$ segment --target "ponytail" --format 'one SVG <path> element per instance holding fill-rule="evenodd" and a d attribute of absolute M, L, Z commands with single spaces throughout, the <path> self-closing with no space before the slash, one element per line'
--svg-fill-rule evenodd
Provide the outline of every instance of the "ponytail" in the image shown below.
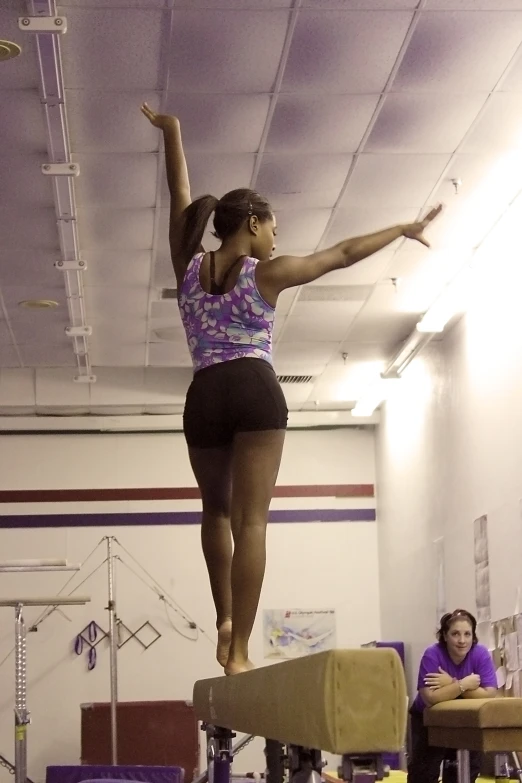
<path fill-rule="evenodd" d="M 183 255 L 187 258 L 187 262 L 194 256 L 201 246 L 204 233 L 211 214 L 215 210 L 218 203 L 218 199 L 211 195 L 204 195 L 192 202 L 184 211 L 184 217 L 185 221 L 184 226 L 182 242 Z"/>

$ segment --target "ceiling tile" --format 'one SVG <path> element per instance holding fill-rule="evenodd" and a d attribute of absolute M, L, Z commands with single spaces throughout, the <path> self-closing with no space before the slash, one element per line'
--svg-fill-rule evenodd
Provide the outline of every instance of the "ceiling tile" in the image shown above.
<path fill-rule="evenodd" d="M 269 201 L 277 216 L 280 210 L 319 209 L 332 209 L 335 205 L 339 196 L 339 188 L 328 190 L 314 190 L 304 191 L 297 193 L 288 193 L 284 194 L 278 193 L 263 192 L 263 194 Z"/>
<path fill-rule="evenodd" d="M 341 202 L 341 208 L 368 206 L 380 209 L 383 205 L 386 209 L 395 208 L 416 208 L 425 203 L 439 178 L 450 160 L 450 155 L 420 155 L 398 154 L 392 155 L 364 154 L 359 157 Z"/>
<path fill-rule="evenodd" d="M 362 306 L 361 302 L 348 301 L 346 302 L 297 302 L 285 325 L 281 338 L 282 342 L 311 340 L 317 342 L 322 341 L 329 342 L 342 341 L 345 337 L 349 326 Z"/>
<path fill-rule="evenodd" d="M 116 92 L 106 92 L 94 90 L 81 90 L 66 89 L 66 96 L 68 121 L 72 148 L 75 153 L 98 153 L 116 152 L 119 154 L 127 152 L 158 152 L 161 133 L 149 123 L 139 110 L 141 103 L 146 102 L 153 106 L 158 106 L 159 96 L 157 92 L 140 90 L 136 92 L 120 90 Z"/>
<path fill-rule="evenodd" d="M 90 357 L 93 367 L 143 367 L 145 360 L 145 344 L 109 343 L 99 340 L 93 338 L 90 344 Z"/>
<path fill-rule="evenodd" d="M 391 357 L 392 344 L 386 338 L 379 342 L 351 342 L 348 340 L 343 343 L 340 349 L 342 353 L 347 353 L 348 360 L 368 362 L 387 362 Z"/>
<path fill-rule="evenodd" d="M 425 8 L 429 10 L 456 10 L 479 11 L 484 10 L 499 11 L 522 10 L 522 0 L 426 0 L 426 4 Z"/>
<path fill-rule="evenodd" d="M 379 379 L 379 375 L 385 368 L 385 361 L 366 361 L 354 360 L 348 356 L 345 361 L 341 360 L 330 364 L 314 385 L 311 397 L 316 399 L 321 404 L 328 402 L 339 403 L 357 400 L 367 389 L 370 384 L 374 383 Z"/>
<path fill-rule="evenodd" d="M 8 263 L 4 262 L 5 255 L 0 250 L 0 286 L 6 286 L 21 288 L 27 284 L 27 280 L 38 280 L 39 285 L 42 289 L 53 288 L 56 284 L 60 285 L 62 281 L 62 274 L 53 266 L 59 257 L 59 250 L 53 253 L 48 251 L 35 251 L 28 248 L 24 250 L 13 250 L 8 252 Z M 0 226 L 2 226 L 2 221 L 0 217 Z M 1 228 L 0 234 L 4 235 Z"/>
<path fill-rule="evenodd" d="M 382 12 L 374 14 L 356 11 L 312 11 L 302 10 L 298 17 L 282 85 L 282 92 L 377 93 L 383 90 L 411 22 L 412 14 L 408 12 Z"/>
<path fill-rule="evenodd" d="M 78 365 L 74 354 L 72 344 L 53 344 L 46 341 L 45 345 L 41 344 L 24 344 L 19 347 L 25 366 L 32 367 L 69 367 L 74 368 Z M 68 378 L 72 381 L 73 375 L 68 374 Z M 67 393 L 68 404 L 70 402 L 69 393 Z M 37 404 L 41 404 L 37 400 Z"/>
<path fill-rule="evenodd" d="M 192 363 L 187 345 L 179 342 L 163 342 L 159 343 L 150 343 L 149 346 L 148 362 L 149 366 L 158 367 L 164 366 L 175 367 L 191 367 Z"/>
<path fill-rule="evenodd" d="M 85 8 L 116 8 L 120 7 L 127 8 L 140 8 L 147 9 L 164 8 L 168 5 L 168 0 L 59 0 L 59 5 L 67 9 L 71 7 L 79 6 Z"/>
<path fill-rule="evenodd" d="M 267 152 L 285 152 L 310 154 L 315 152 L 342 153 L 349 153 L 357 150 L 376 108 L 379 96 L 375 95 L 340 95 L 336 96 L 322 95 L 307 96 L 283 94 L 279 96 L 272 120 L 266 146 Z"/>
<path fill-rule="evenodd" d="M 272 336 L 273 345 L 278 341 L 284 330 L 286 321 L 286 316 L 282 315 L 279 313 L 276 317 L 274 324 Z"/>
<path fill-rule="evenodd" d="M 0 318 L 0 345 L 12 345 L 12 338 L 7 323 L 4 318 Z"/>
<path fill-rule="evenodd" d="M 358 315 L 345 336 L 344 342 L 373 342 L 383 343 L 392 341 L 397 342 L 406 338 L 414 327 L 418 319 L 418 315 L 402 312 L 400 308 L 400 301 L 397 289 L 390 283 L 386 282 L 376 286 L 368 301 Z"/>
<path fill-rule="evenodd" d="M 283 342 L 279 341 L 275 347 L 274 352 L 274 366 L 278 374 L 304 374 L 319 375 L 324 369 L 338 348 L 338 342 L 320 342 L 308 341 L 304 342 L 296 341 Z"/>
<path fill-rule="evenodd" d="M 124 343 L 129 344 L 145 343 L 147 336 L 147 322 L 145 317 L 141 318 L 132 317 L 130 313 L 128 318 L 121 317 L 117 319 L 104 319 L 93 317 L 89 317 L 89 321 L 93 329 L 93 338 L 97 343 L 118 344 Z"/>
<path fill-rule="evenodd" d="M 487 97 L 485 94 L 464 94 L 460 95 L 448 94 L 403 94 L 395 93 L 387 96 L 364 151 L 387 153 L 449 153 L 454 152 L 479 112 Z"/>
<path fill-rule="evenodd" d="M 97 383 L 90 385 L 90 401 L 92 405 L 132 404 L 139 405 L 145 401 L 145 368 L 124 368 L 120 367 L 115 370 L 109 368 L 101 367 L 96 369 Z"/>
<path fill-rule="evenodd" d="M 52 344 L 56 346 L 60 345 L 68 350 L 72 353 L 72 343 L 65 333 L 65 329 L 69 324 L 69 320 L 65 313 L 55 314 L 41 312 L 43 313 L 36 313 L 26 318 L 24 318 L 18 315 L 10 321 L 11 327 L 17 344 L 26 347 L 32 345 L 44 346 Z"/>
<path fill-rule="evenodd" d="M 387 315 L 363 313 L 356 321 L 346 336 L 346 342 L 367 343 L 378 343 L 391 345 L 397 345 L 408 337 L 418 321 L 418 315 L 403 313 L 391 313 Z"/>
<path fill-rule="evenodd" d="M 289 20 L 288 11 L 282 10 L 268 12 L 264 11 L 210 10 L 204 11 L 174 10 L 172 23 L 169 68 L 169 91 L 187 93 L 238 92 L 268 93 L 273 90 Z"/>
<path fill-rule="evenodd" d="M 293 4 L 293 0 L 219 0 L 218 4 L 219 8 L 226 9 L 244 10 L 255 9 L 273 9 L 290 8 Z M 217 4 L 214 0 L 176 0 L 176 8 L 182 8 L 215 9 Z"/>
<path fill-rule="evenodd" d="M 42 157 L 42 164 L 47 156 L 44 116 L 37 89 L 28 89 L 15 91 L 3 88 L 0 92 L 0 116 L 9 118 L 9 122 L 2 121 L 2 144 L 0 152 L 1 156 L 36 154 Z M 40 170 L 36 169 L 34 175 L 35 180 L 43 177 Z M 3 62 L 1 72 L 5 68 L 9 69 L 11 61 Z"/>
<path fill-rule="evenodd" d="M 298 195 L 318 191 L 331 191 L 339 193 L 342 187 L 352 161 L 352 155 L 303 155 L 281 154 L 267 154 L 263 157 L 258 177 L 256 181 L 256 188 L 261 192 L 267 194 L 277 194 Z"/>
<path fill-rule="evenodd" d="M 109 206 L 119 208 L 154 208 L 156 201 L 156 188 L 157 156 L 152 154 L 136 154 L 122 153 L 117 155 L 105 154 L 78 154 L 73 156 L 80 166 L 80 174 L 75 183 L 78 208 Z"/>
<path fill-rule="evenodd" d="M 23 362 L 23 356 L 20 360 L 21 351 L 19 355 L 16 349 L 13 345 L 5 344 L 5 345 L 0 342 L 0 367 L 5 368 L 19 368 Z M 0 404 L 7 404 L 2 400 L 0 400 Z"/>
<path fill-rule="evenodd" d="M 277 214 L 278 232 L 278 238 L 287 245 L 289 244 L 295 247 L 316 247 L 320 240 L 326 227 L 330 214 L 330 210 L 322 209 L 310 210 L 282 210 Z"/>
<path fill-rule="evenodd" d="M 298 288 L 290 288 L 281 292 L 278 297 L 276 311 L 276 323 L 288 314 L 296 300 L 298 293 Z"/>
<path fill-rule="evenodd" d="M 20 30 L 18 26 L 18 18 L 23 12 L 19 0 L 13 0 L 11 6 L 6 8 L 6 1 L 2 0 L 2 9 L 0 9 L 0 23 L 1 37 L 19 45 L 22 50 L 22 54 L 16 58 L 2 63 L 0 71 L 0 89 L 6 88 L 22 90 L 36 89 L 38 85 L 38 75 L 36 67 L 36 42 L 33 36 Z M 18 99 L 9 106 L 9 111 L 16 110 Z M 2 126 L 2 134 L 5 135 L 5 122 Z M 3 106 L 0 110 L 1 115 L 4 116 Z M 19 132 L 24 127 L 19 126 Z"/>
<path fill-rule="evenodd" d="M 160 230 L 158 230 L 158 241 L 160 248 L 155 261 L 153 273 L 153 285 L 159 288 L 164 287 L 176 287 L 176 280 L 168 246 L 168 232 L 165 236 Z M 204 246 L 207 250 L 209 248 L 204 242 Z M 159 225 L 165 225 L 164 223 Z"/>
<path fill-rule="evenodd" d="M 146 288 L 132 288 L 115 285 L 113 286 L 85 286 L 85 300 L 90 319 L 96 320 L 108 318 L 116 318 L 131 313 L 138 319 L 146 318 L 148 310 L 148 292 Z"/>
<path fill-rule="evenodd" d="M 418 244 L 409 243 L 403 245 L 395 254 L 392 259 L 388 271 L 388 278 L 395 278 L 402 279 L 410 276 L 416 272 L 423 264 L 430 263 L 434 253 L 426 253 L 426 250 Z"/>
<path fill-rule="evenodd" d="M 418 6 L 419 0 L 303 0 L 302 7 L 305 8 L 337 9 L 346 10 L 364 10 L 368 11 L 375 10 L 395 10 L 402 11 L 406 9 L 414 9 Z"/>
<path fill-rule="evenodd" d="M 515 58 L 513 63 L 507 74 L 505 79 L 502 80 L 501 87 L 502 91 L 518 92 L 522 92 L 522 49 Z"/>
<path fill-rule="evenodd" d="M 227 192 L 236 188 L 250 186 L 255 160 L 255 154 L 214 154 L 189 152 L 186 156 L 191 188 L 191 194 L 193 199 L 208 193 L 215 195 L 219 198 Z M 166 175 L 163 171 L 162 188 L 162 205 L 167 206 L 170 199 Z"/>
<path fill-rule="evenodd" d="M 148 287 L 151 273 L 151 251 L 121 251 L 113 250 L 100 252 L 87 250 L 81 254 L 86 263 L 87 267 L 84 277 L 85 284 L 92 287 L 105 285 L 112 286 L 144 288 Z"/>
<path fill-rule="evenodd" d="M 374 285 L 389 266 L 394 256 L 393 252 L 383 250 L 345 269 L 340 269 L 327 274 L 310 284 L 311 285 L 340 285 L 344 286 L 361 285 Z"/>
<path fill-rule="evenodd" d="M 148 250 L 152 247 L 154 220 L 154 209 L 109 209 L 91 207 L 82 209 L 80 214 L 81 222 L 81 240 L 82 248 L 92 251 L 101 250 L 109 250 L 120 251 L 126 249 L 137 251 Z"/>
<path fill-rule="evenodd" d="M 41 165 L 47 161 L 47 156 L 31 154 L 4 154 L 4 148 L 0 152 L 0 180 L 3 193 L 9 193 L 10 204 L 21 203 L 27 208 L 40 207 L 47 207 L 52 205 L 53 193 L 51 181 L 41 173 Z"/>
<path fill-rule="evenodd" d="M 282 384 L 282 389 L 289 411 L 299 410 L 308 398 L 313 388 L 312 384 Z"/>
<path fill-rule="evenodd" d="M 445 211 L 429 230 L 429 238 L 434 248 L 450 247 L 456 243 L 462 245 L 463 238 L 472 245 L 477 244 L 495 220 L 497 212 L 491 212 L 490 203 L 493 191 L 497 211 L 505 207 L 514 196 L 518 186 L 516 177 L 509 181 L 505 177 L 505 157 L 494 153 L 486 155 L 458 154 L 447 171 L 447 176 L 434 196 L 433 203 L 440 201 L 446 205 Z M 456 196 L 451 179 L 461 179 L 461 185 Z"/>
<path fill-rule="evenodd" d="M 270 96 L 266 94 L 220 95 L 169 94 L 164 111 L 175 114 L 179 117 L 185 146 L 188 151 L 192 150 L 209 152 L 256 153 L 259 147 L 270 103 Z"/>
<path fill-rule="evenodd" d="M 471 13 L 446 12 L 442 13 L 426 13 L 421 15 L 393 84 L 393 91 L 434 92 L 447 91 L 451 93 L 491 91 L 495 86 L 519 46 L 522 35 L 522 14 L 501 12 L 497 13 L 487 12 Z"/>
<path fill-rule="evenodd" d="M 461 148 L 463 153 L 481 153 L 486 154 L 504 151 L 522 146 L 522 122 L 521 109 L 522 95 L 518 93 L 494 93 L 489 98 L 482 114 Z M 520 86 L 522 89 L 522 67 L 521 70 L 521 82 Z"/>
<path fill-rule="evenodd" d="M 160 11 L 154 12 L 126 7 L 119 9 L 105 8 L 99 11 L 86 8 L 68 8 L 68 31 L 61 44 L 65 86 L 69 89 L 94 89 L 109 90 L 121 88 L 127 90 L 131 84 L 133 90 L 155 90 L 158 86 L 158 80 L 162 25 L 166 19 Z"/>
<path fill-rule="evenodd" d="M 502 158 L 494 151 L 483 154 L 472 154 L 464 153 L 455 155 L 444 179 L 434 197 L 434 201 L 440 201 L 445 204 L 447 213 L 454 212 L 462 201 L 472 197 L 477 188 L 483 186 Z M 452 179 L 461 179 L 457 195 L 452 180 Z M 439 219 L 433 226 L 438 227 Z M 441 221 L 447 216 L 443 213 Z"/>
<path fill-rule="evenodd" d="M 332 223 L 326 236 L 322 242 L 322 246 L 327 247 L 347 239 L 379 231 L 386 228 L 414 221 L 417 215 L 417 208 L 383 208 L 372 213 L 366 208 L 353 206 L 338 211 Z M 397 249 L 397 241 L 387 248 Z"/>
<path fill-rule="evenodd" d="M 0 214 L 0 228 L 2 251 L 18 251 L 27 252 L 31 250 L 44 253 L 59 252 L 58 234 L 56 224 L 55 211 L 53 207 L 38 207 L 28 210 L 20 205 L 12 203 L 8 205 L 3 205 Z"/>

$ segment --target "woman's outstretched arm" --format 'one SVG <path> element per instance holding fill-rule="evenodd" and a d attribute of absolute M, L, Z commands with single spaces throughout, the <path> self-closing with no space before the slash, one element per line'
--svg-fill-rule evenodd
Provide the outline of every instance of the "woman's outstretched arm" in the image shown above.
<path fill-rule="evenodd" d="M 281 256 L 260 265 L 259 280 L 270 299 L 276 299 L 281 290 L 311 282 L 334 270 L 346 268 L 375 253 L 402 237 L 415 240 L 429 248 L 429 244 L 423 233 L 427 226 L 440 214 L 442 207 L 439 205 L 428 212 L 422 220 L 411 224 L 395 226 L 372 234 L 348 239 L 328 249 L 322 250 L 305 257 Z"/>
<path fill-rule="evenodd" d="M 145 102 L 141 108 L 142 112 L 152 124 L 163 132 L 165 152 L 166 173 L 170 196 L 170 217 L 169 236 L 171 255 L 175 272 L 179 285 L 183 278 L 185 269 L 181 245 L 184 226 L 184 211 L 191 202 L 190 185 L 186 161 L 182 143 L 181 130 L 179 120 L 176 116 L 156 114 Z"/>

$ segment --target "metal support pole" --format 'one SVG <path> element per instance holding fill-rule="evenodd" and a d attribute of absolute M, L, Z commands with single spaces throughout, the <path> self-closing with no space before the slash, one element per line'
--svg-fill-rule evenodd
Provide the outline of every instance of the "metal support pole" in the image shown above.
<path fill-rule="evenodd" d="M 23 616 L 23 604 L 19 603 L 15 608 L 15 783 L 26 783 L 27 777 L 27 726 L 30 721 L 27 709 L 26 648 L 26 628 Z"/>
<path fill-rule="evenodd" d="M 456 754 L 457 756 L 457 775 L 458 783 L 470 783 L 470 765 L 469 750 L 457 750 Z"/>
<path fill-rule="evenodd" d="M 24 606 L 39 606 L 82 605 L 89 602 L 90 598 L 85 596 L 65 597 L 14 598 L 5 599 L 0 597 L 0 607 L 15 607 L 15 707 L 14 711 L 15 719 L 15 783 L 32 783 L 27 777 L 27 727 L 30 722 L 30 715 L 27 709 L 27 668 L 26 627 L 23 615 Z M 35 565 L 27 564 L 19 567 L 27 571 L 35 571 Z"/>
<path fill-rule="evenodd" d="M 116 610 L 114 576 L 114 561 L 112 551 L 113 537 L 107 537 L 108 579 L 108 600 L 109 622 L 110 662 L 110 715 L 111 737 L 111 764 L 116 766 L 118 762 L 117 731 L 118 676 L 117 673 L 117 649 L 118 651 L 116 632 Z"/>

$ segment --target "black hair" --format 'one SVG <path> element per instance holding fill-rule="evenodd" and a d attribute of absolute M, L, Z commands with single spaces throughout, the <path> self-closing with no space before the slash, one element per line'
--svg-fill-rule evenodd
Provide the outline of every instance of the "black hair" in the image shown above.
<path fill-rule="evenodd" d="M 182 242 L 183 253 L 189 261 L 198 250 L 201 244 L 206 227 L 212 213 L 215 212 L 214 219 L 214 236 L 223 241 L 237 232 L 245 220 L 254 215 L 261 221 L 270 220 L 273 216 L 272 210 L 268 201 L 255 191 L 245 188 L 229 191 L 219 200 L 211 195 L 205 195 L 195 200 L 185 209 L 184 214 L 185 221 Z"/>
<path fill-rule="evenodd" d="M 465 620 L 469 622 L 471 626 L 473 639 L 473 646 L 479 642 L 476 634 L 477 620 L 470 612 L 464 609 L 457 609 L 452 612 L 444 614 L 441 618 L 440 622 L 440 626 L 436 634 L 439 644 L 446 646 L 445 636 L 449 631 L 453 622 L 460 620 Z"/>

